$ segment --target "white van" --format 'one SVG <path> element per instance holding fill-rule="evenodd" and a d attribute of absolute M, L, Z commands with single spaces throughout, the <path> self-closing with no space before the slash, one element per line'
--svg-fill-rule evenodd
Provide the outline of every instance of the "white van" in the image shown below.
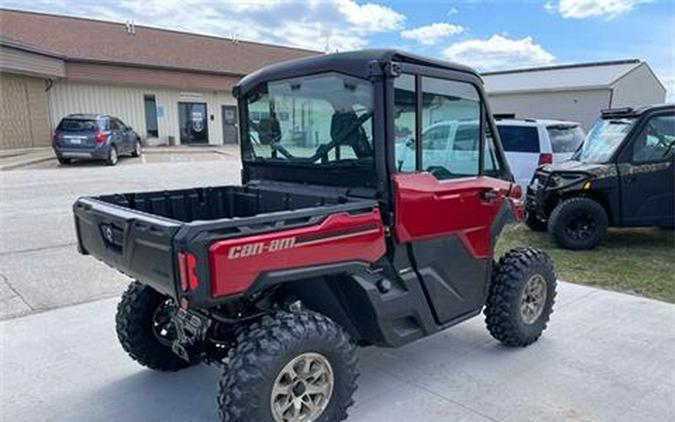
<path fill-rule="evenodd" d="M 569 160 L 584 139 L 585 135 L 579 124 L 574 122 L 556 120 L 514 119 L 505 119 L 496 121 L 498 130 L 505 154 L 517 183 L 522 186 L 523 192 L 531 180 L 535 170 L 540 165 Z"/>

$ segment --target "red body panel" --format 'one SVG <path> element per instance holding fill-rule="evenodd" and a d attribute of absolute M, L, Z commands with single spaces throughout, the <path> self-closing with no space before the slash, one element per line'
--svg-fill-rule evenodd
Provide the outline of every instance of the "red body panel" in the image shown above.
<path fill-rule="evenodd" d="M 261 273 L 273 270 L 295 268 L 351 261 L 375 262 L 386 253 L 386 247 L 383 223 L 378 208 L 369 213 L 353 215 L 346 213 L 332 214 L 319 224 L 300 228 L 273 232 L 215 242 L 208 248 L 211 276 L 211 293 L 213 297 L 218 297 L 240 293 L 246 291 Z"/>
<path fill-rule="evenodd" d="M 512 184 L 506 181 L 484 176 L 460 179 L 439 180 L 429 173 L 423 172 L 393 175 L 395 194 L 395 236 L 399 243 L 413 242 L 451 234 L 456 234 L 475 258 L 490 258 L 492 249 L 490 231 L 490 227 L 503 203 L 511 192 Z M 487 200 L 483 197 L 488 190 L 496 194 L 495 199 Z"/>

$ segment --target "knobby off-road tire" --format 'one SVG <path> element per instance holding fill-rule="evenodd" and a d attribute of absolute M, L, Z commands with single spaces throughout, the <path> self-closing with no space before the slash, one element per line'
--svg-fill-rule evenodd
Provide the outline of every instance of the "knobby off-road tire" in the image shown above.
<path fill-rule="evenodd" d="M 347 416 L 347 409 L 354 403 L 352 398 L 358 376 L 356 350 L 348 335 L 340 326 L 324 315 L 308 310 L 296 312 L 280 311 L 248 326 L 237 337 L 236 346 L 230 349 L 221 381 L 218 402 L 220 418 L 224 422 L 267 421 L 283 421 L 295 411 L 292 404 L 285 414 L 280 410 L 273 410 L 273 406 L 282 409 L 296 398 L 307 403 L 318 403 L 319 413 L 310 414 L 309 405 L 301 407 L 308 418 L 315 422 L 330 422 L 344 420 Z M 324 394 L 302 395 L 310 391 L 316 391 L 318 387 L 325 388 L 332 375 L 331 393 L 324 390 Z M 299 375 L 294 379 L 288 374 L 291 366 L 298 368 L 290 373 Z M 304 368 L 308 360 L 309 369 Z M 321 373 L 321 376 L 308 375 Z"/>
<path fill-rule="evenodd" d="M 600 242 L 607 231 L 608 223 L 608 217 L 603 207 L 597 202 L 591 199 L 582 197 L 576 197 L 565 200 L 558 204 L 551 214 L 548 225 L 548 230 L 553 236 L 556 243 L 562 248 L 574 250 L 594 249 Z"/>
<path fill-rule="evenodd" d="M 545 232 L 547 229 L 547 221 L 543 221 L 539 219 L 532 213 L 528 212 L 525 219 L 525 223 L 528 228 L 533 231 L 540 232 Z"/>
<path fill-rule="evenodd" d="M 169 342 L 171 337 L 161 339 L 153 325 L 157 319 L 157 311 L 162 306 L 171 306 L 168 298 L 151 288 L 138 282 L 132 282 L 123 296 L 117 308 L 116 321 L 116 329 L 119 341 L 130 357 L 142 365 L 155 370 L 164 371 L 177 371 L 188 367 L 198 362 L 187 362 L 172 352 Z"/>
<path fill-rule="evenodd" d="M 537 340 L 545 329 L 553 308 L 557 282 L 552 261 L 544 252 L 531 248 L 517 248 L 509 251 L 500 259 L 493 272 L 487 303 L 484 311 L 487 327 L 492 336 L 506 346 L 515 347 L 522 347 L 530 345 Z M 538 296 L 533 293 L 538 291 L 542 292 Z M 533 299 L 539 297 L 540 303 Z M 536 286 L 544 290 L 536 290 Z"/>

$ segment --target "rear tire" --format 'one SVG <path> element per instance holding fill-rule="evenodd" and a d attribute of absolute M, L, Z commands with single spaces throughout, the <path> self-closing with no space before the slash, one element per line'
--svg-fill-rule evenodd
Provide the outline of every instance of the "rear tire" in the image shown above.
<path fill-rule="evenodd" d="M 347 416 L 347 410 L 353 403 L 352 396 L 356 389 L 357 369 L 356 348 L 345 331 L 328 317 L 315 312 L 306 310 L 292 313 L 281 311 L 252 324 L 239 334 L 236 347 L 230 349 L 224 372 L 220 382 L 220 390 L 218 399 L 220 419 L 225 422 L 262 421 L 285 421 L 293 415 L 317 422 L 328 422 L 344 420 Z"/>
<path fill-rule="evenodd" d="M 106 160 L 106 165 L 111 166 L 115 166 L 118 162 L 119 158 L 118 153 L 116 147 L 112 145 L 109 150 L 108 156 Z"/>
<path fill-rule="evenodd" d="M 62 156 L 57 156 L 57 161 L 62 165 L 67 165 L 71 164 L 72 160 L 73 159 L 68 158 L 60 157 Z"/>
<path fill-rule="evenodd" d="M 552 234 L 557 245 L 562 248 L 574 250 L 585 250 L 595 248 L 601 241 L 607 230 L 608 224 L 608 217 L 603 207 L 597 202 L 591 199 L 583 197 L 576 197 L 565 200 L 558 204 L 551 214 L 548 225 L 548 231 Z"/>
<path fill-rule="evenodd" d="M 517 248 L 509 251 L 502 257 L 494 269 L 487 302 L 484 312 L 486 319 L 486 325 L 491 335 L 505 345 L 511 347 L 525 347 L 535 342 L 546 328 L 553 308 L 557 282 L 552 261 L 544 252 L 531 248 Z"/>
<path fill-rule="evenodd" d="M 141 144 L 140 140 L 136 140 L 135 143 L 134 149 L 131 154 L 132 157 L 138 157 L 141 155 L 142 151 Z"/>
<path fill-rule="evenodd" d="M 133 282 L 123 295 L 117 309 L 116 320 L 116 328 L 119 342 L 130 357 L 142 365 L 155 370 L 164 371 L 177 371 L 191 366 L 197 362 L 187 362 L 172 352 L 170 344 L 173 339 L 171 335 L 171 322 L 160 325 L 160 312 L 164 320 L 175 312 L 175 306 L 170 299 L 151 288 L 138 282 Z M 163 329 L 167 330 L 165 336 L 161 335 Z"/>
<path fill-rule="evenodd" d="M 533 214 L 528 212 L 526 216 L 525 223 L 528 228 L 533 231 L 540 232 L 545 232 L 547 229 L 547 221 L 543 221 L 538 218 Z"/>

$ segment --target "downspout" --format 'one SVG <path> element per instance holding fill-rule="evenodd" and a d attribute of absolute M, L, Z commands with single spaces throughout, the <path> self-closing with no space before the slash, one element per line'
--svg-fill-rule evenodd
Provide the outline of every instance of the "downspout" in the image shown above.
<path fill-rule="evenodd" d="M 50 126 L 50 137 L 53 138 L 54 134 L 54 125 L 52 119 L 52 113 L 51 98 L 50 91 L 54 84 L 54 80 L 49 77 L 46 81 L 46 86 L 45 90 L 47 103 L 48 121 Z"/>

